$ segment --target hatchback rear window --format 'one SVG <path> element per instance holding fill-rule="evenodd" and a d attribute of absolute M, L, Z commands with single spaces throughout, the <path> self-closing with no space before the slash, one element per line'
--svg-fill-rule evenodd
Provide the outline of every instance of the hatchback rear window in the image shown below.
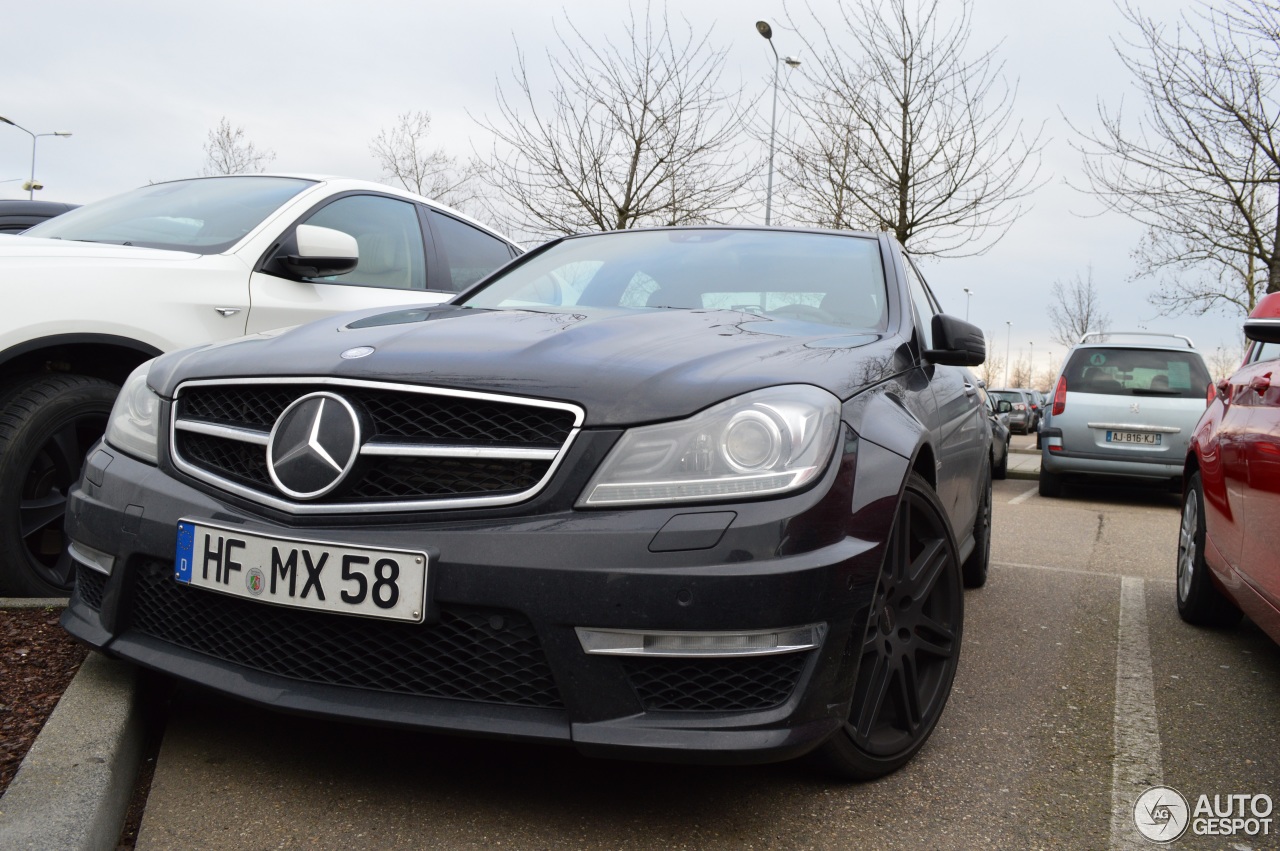
<path fill-rule="evenodd" d="M 1202 359 L 1196 352 L 1133 348 L 1114 348 L 1095 347 L 1078 349 L 1073 352 L 1064 371 L 1068 392 L 1131 396 L 1153 396 L 1203 399 L 1210 377 Z"/>

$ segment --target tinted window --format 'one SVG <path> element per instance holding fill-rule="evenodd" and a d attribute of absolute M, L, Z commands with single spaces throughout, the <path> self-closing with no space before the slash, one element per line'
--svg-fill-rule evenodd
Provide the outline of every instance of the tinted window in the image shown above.
<path fill-rule="evenodd" d="M 493 308 L 583 308 L 731 310 L 772 317 L 868 329 L 884 328 L 886 290 L 878 243 L 873 239 L 809 233 L 688 229 L 627 232 L 567 239 L 513 267 L 463 303 L 467 306 Z"/>
<path fill-rule="evenodd" d="M 228 249 L 256 227 L 272 212 L 314 182 L 301 179 L 269 177 L 239 176 L 178 181 L 147 186 L 114 198 L 75 209 L 34 227 L 25 235 L 70 240 L 135 245 L 211 254 Z"/>
<path fill-rule="evenodd" d="M 923 280 L 908 257 L 902 257 L 911 299 L 923 330 L 927 339 L 932 336 L 932 316 L 936 313 L 935 304 Z"/>
<path fill-rule="evenodd" d="M 448 268 L 452 291 L 458 292 L 478 281 L 511 259 L 512 254 L 508 244 L 476 228 L 449 216 L 431 211 L 431 222 L 438 242 L 437 248 L 444 258 Z"/>
<path fill-rule="evenodd" d="M 1099 348 L 1078 349 L 1073 352 L 1064 371 L 1069 392 L 1132 396 L 1163 396 L 1181 398 L 1202 398 L 1210 377 L 1200 355 L 1190 351 L 1173 351 L 1133 348 Z"/>
<path fill-rule="evenodd" d="M 1012 404 L 1021 405 L 1025 405 L 1026 401 L 1021 393 L 1009 391 L 992 391 L 990 395 L 998 399 L 1008 401 Z"/>
<path fill-rule="evenodd" d="M 359 252 L 359 262 L 355 270 L 348 274 L 317 279 L 323 282 L 402 289 L 423 290 L 426 286 L 425 262 L 421 229 L 416 208 L 412 203 L 382 196 L 357 195 L 340 198 L 317 211 L 306 220 L 306 224 L 330 228 L 350 234 L 356 239 Z"/>

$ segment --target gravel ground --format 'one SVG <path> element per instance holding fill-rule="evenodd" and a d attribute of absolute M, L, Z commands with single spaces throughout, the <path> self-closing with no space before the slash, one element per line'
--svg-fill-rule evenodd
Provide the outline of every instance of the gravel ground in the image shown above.
<path fill-rule="evenodd" d="M 0 796 L 4 793 L 31 745 L 86 655 L 86 649 L 74 641 L 59 625 L 61 609 L 0 609 Z"/>

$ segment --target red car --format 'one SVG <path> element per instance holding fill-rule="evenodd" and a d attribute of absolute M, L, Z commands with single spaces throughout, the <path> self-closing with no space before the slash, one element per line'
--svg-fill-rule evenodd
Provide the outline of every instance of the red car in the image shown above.
<path fill-rule="evenodd" d="M 1244 612 L 1276 641 L 1280 643 L 1280 292 L 1262 298 L 1244 324 L 1246 336 L 1252 341 L 1242 365 L 1231 377 L 1207 388 L 1208 407 L 1194 430 L 1184 470 L 1184 498 L 1177 566 L 1177 598 L 1180 617 L 1191 623 L 1206 625 L 1233 625 Z"/>

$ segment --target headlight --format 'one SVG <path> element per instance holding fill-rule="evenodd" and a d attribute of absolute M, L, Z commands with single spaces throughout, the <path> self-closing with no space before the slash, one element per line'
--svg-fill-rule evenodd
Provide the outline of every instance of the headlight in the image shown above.
<path fill-rule="evenodd" d="M 800 488 L 822 474 L 833 452 L 839 424 L 839 401 L 830 393 L 809 385 L 790 385 L 757 391 L 723 402 L 686 420 L 629 429 L 618 442 L 586 488 L 579 505 L 591 507 L 631 504 L 682 502 L 773 495 Z"/>
<path fill-rule="evenodd" d="M 147 361 L 135 369 L 124 383 L 111 412 L 105 436 L 110 445 L 139 459 L 154 464 L 158 461 L 158 435 L 160 398 L 147 387 L 147 377 L 152 361 Z"/>

